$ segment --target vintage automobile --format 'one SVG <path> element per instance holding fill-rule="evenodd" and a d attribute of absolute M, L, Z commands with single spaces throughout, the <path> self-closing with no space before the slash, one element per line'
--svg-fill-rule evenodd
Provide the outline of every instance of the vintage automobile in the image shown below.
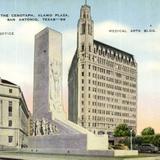
<path fill-rule="evenodd" d="M 146 152 L 157 153 L 159 151 L 158 147 L 157 147 L 152 144 L 142 144 L 142 145 L 138 147 L 138 151 L 141 152 Z"/>

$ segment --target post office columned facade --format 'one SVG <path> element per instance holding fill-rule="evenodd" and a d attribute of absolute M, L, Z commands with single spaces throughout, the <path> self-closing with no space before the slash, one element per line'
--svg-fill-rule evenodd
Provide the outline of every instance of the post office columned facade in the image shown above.
<path fill-rule="evenodd" d="M 91 17 L 91 8 L 86 4 L 81 7 L 80 16 L 78 23 L 77 34 L 77 48 L 74 56 L 72 60 L 69 72 L 68 79 L 68 119 L 86 128 L 96 134 L 112 134 L 116 126 L 123 123 L 127 124 L 128 126 L 136 131 L 137 125 L 137 64 L 133 55 L 109 45 L 103 43 L 94 39 L 94 23 Z"/>
<path fill-rule="evenodd" d="M 30 113 L 28 109 L 22 92 L 19 86 L 7 80 L 3 79 L 0 78 L 0 149 L 11 148 L 18 148 L 16 149 L 23 147 L 27 145 L 27 137 L 29 133 L 29 125 Z"/>

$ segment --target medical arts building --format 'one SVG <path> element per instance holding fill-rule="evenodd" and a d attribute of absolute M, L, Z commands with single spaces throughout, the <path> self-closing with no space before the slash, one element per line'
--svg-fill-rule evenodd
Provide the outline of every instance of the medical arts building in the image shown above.
<path fill-rule="evenodd" d="M 77 30 L 77 48 L 73 58 L 71 64 L 69 71 L 68 80 L 68 109 L 68 118 L 72 121 L 87 129 L 92 132 L 96 134 L 105 134 L 107 133 L 112 135 L 114 130 L 117 125 L 123 123 L 127 124 L 130 128 L 136 131 L 137 125 L 137 64 L 133 55 L 109 45 L 103 43 L 94 39 L 94 23 L 91 17 L 91 8 L 86 4 L 81 7 L 80 16 L 78 23 Z"/>

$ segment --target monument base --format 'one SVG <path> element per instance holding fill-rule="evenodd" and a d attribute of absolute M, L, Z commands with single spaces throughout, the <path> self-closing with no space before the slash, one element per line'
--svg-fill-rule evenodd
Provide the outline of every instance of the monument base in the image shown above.
<path fill-rule="evenodd" d="M 65 120 L 60 120 L 56 119 L 52 122 L 56 125 L 58 132 L 54 133 L 56 134 L 48 135 L 32 136 L 28 138 L 28 145 L 30 149 L 31 147 L 34 151 L 37 150 L 45 149 L 52 150 L 56 150 L 56 151 L 60 150 L 60 151 L 64 150 L 65 153 L 69 152 L 72 150 L 79 150 L 83 151 L 90 150 L 108 150 L 108 136 L 106 135 L 101 135 L 99 136 L 95 135 L 82 127 L 77 125 L 72 122 Z"/>
<path fill-rule="evenodd" d="M 138 151 L 128 151 L 108 150 L 108 136 L 106 135 L 95 135 L 82 127 L 77 125 L 74 123 L 70 121 L 64 120 L 60 120 L 56 119 L 52 122 L 57 126 L 58 131 L 56 134 L 50 135 L 36 136 L 32 136 L 28 138 L 28 148 L 21 151 L 26 152 L 38 153 L 61 154 L 73 155 L 94 156 L 109 156 L 107 157 L 122 156 L 128 155 L 130 156 L 134 155 L 134 156 L 138 155 Z"/>

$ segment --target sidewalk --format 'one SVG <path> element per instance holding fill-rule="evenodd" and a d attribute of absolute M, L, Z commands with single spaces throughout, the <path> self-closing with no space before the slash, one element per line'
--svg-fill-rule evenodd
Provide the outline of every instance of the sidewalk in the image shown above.
<path fill-rule="evenodd" d="M 0 160 L 4 158 L 10 158 L 10 160 L 160 160 L 160 155 L 154 155 L 153 153 L 153 157 L 150 153 L 148 156 L 149 157 L 143 157 L 143 155 L 141 155 L 138 157 L 131 158 L 127 157 L 129 158 L 115 157 L 98 157 L 82 156 L 78 156 L 66 155 L 62 155 L 46 154 L 40 154 L 36 153 L 38 154 L 30 153 L 16 152 L 0 151 Z M 144 156 L 146 156 L 145 154 Z"/>

